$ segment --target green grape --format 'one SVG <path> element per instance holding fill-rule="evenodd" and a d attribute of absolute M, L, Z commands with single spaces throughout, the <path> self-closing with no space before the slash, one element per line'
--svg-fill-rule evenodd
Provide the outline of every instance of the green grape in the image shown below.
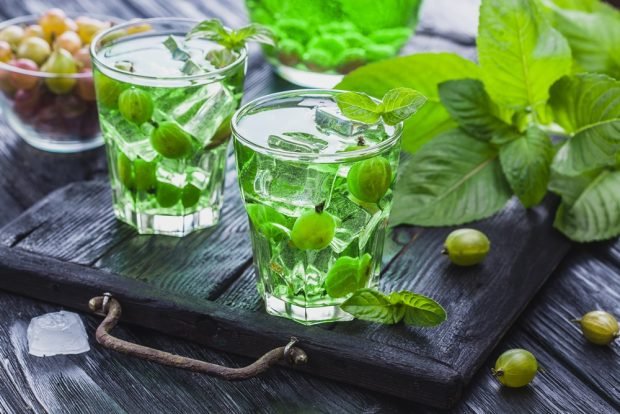
<path fill-rule="evenodd" d="M 335 235 L 336 225 L 336 221 L 332 215 L 323 211 L 323 206 L 319 205 L 312 211 L 307 212 L 298 217 L 293 226 L 291 234 L 291 239 L 293 243 L 298 249 L 305 250 L 320 250 L 328 246 L 331 242 Z"/>
<path fill-rule="evenodd" d="M 181 199 L 182 203 L 185 208 L 190 208 L 196 205 L 199 201 L 202 191 L 201 189 L 192 184 L 188 184 L 184 187 Z"/>
<path fill-rule="evenodd" d="M 140 125 L 150 120 L 154 109 L 153 102 L 149 94 L 141 89 L 132 88 L 124 91 L 119 95 L 118 102 L 119 111 L 125 120 Z"/>
<path fill-rule="evenodd" d="M 499 382 L 505 386 L 512 388 L 519 388 L 528 385 L 534 378 L 538 371 L 538 364 L 534 355 L 528 351 L 523 349 L 512 349 L 503 353 L 497 360 L 495 366 L 492 370 L 493 375 L 497 378 Z"/>
<path fill-rule="evenodd" d="M 62 75 L 72 75 L 78 72 L 77 64 L 72 55 L 67 51 L 58 47 L 51 54 L 45 63 L 41 68 L 44 71 L 59 75 L 58 77 L 45 78 L 45 82 L 48 88 L 55 94 L 65 94 L 70 92 L 73 88 L 77 80 L 69 76 L 59 76 Z"/>
<path fill-rule="evenodd" d="M 389 188 L 392 181 L 392 171 L 389 161 L 385 158 L 380 156 L 354 163 L 351 168 L 347 176 L 348 188 L 351 194 L 359 200 L 370 203 L 377 203 L 386 193 Z"/>
<path fill-rule="evenodd" d="M 171 207 L 178 203 L 181 198 L 182 194 L 182 190 L 174 185 L 164 182 L 158 182 L 157 186 L 156 195 L 157 202 L 159 203 L 160 207 L 167 208 Z"/>
<path fill-rule="evenodd" d="M 157 184 L 156 175 L 156 162 L 149 162 L 139 158 L 134 161 L 135 177 L 135 186 L 138 191 L 150 191 L 154 190 Z"/>
<path fill-rule="evenodd" d="M 135 183 L 132 171 L 132 162 L 124 153 L 120 152 L 117 158 L 117 172 L 119 180 L 123 185 L 125 187 L 131 191 L 135 191 Z"/>
<path fill-rule="evenodd" d="M 184 158 L 192 154 L 192 137 L 186 132 L 176 123 L 172 121 L 166 121 L 157 125 L 152 131 L 150 141 L 153 147 L 158 153 L 167 158 L 174 159 Z"/>
<path fill-rule="evenodd" d="M 117 109 L 118 105 L 119 95 L 129 86 L 126 84 L 115 80 L 106 76 L 100 72 L 96 71 L 95 74 L 95 85 L 97 100 L 99 105 L 108 109 Z"/>
<path fill-rule="evenodd" d="M 482 262 L 490 250 L 490 242 L 486 235 L 478 230 L 465 228 L 456 230 L 449 234 L 444 244 L 444 253 L 448 255 L 451 261 L 455 264 L 461 266 L 471 266 Z"/>

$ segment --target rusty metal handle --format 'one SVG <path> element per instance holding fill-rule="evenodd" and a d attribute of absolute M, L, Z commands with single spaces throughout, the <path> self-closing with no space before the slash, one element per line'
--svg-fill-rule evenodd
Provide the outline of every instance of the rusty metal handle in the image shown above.
<path fill-rule="evenodd" d="M 111 335 L 110 331 L 117 325 L 122 313 L 121 304 L 109 294 L 105 292 L 104 296 L 94 297 L 89 302 L 89 308 L 95 313 L 105 317 L 96 330 L 96 339 L 98 343 L 107 348 L 118 352 L 164 365 L 188 370 L 213 376 L 230 381 L 250 379 L 264 372 L 281 360 L 285 360 L 289 363 L 295 365 L 305 364 L 308 358 L 305 352 L 300 348 L 294 345 L 299 341 L 293 336 L 287 345 L 273 349 L 262 356 L 248 366 L 237 368 L 227 367 L 203 361 L 177 355 L 122 340 Z"/>

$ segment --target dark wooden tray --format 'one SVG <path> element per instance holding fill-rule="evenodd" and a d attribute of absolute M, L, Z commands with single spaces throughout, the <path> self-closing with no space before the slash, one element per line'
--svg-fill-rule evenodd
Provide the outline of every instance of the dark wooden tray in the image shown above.
<path fill-rule="evenodd" d="M 418 329 L 402 326 L 384 326 L 360 321 L 309 327 L 265 314 L 255 287 L 246 217 L 237 191 L 235 169 L 229 169 L 223 218 L 219 226 L 181 239 L 157 236 L 140 236 L 113 217 L 108 183 L 101 181 L 75 183 L 55 192 L 0 230 L 0 288 L 87 312 L 88 299 L 109 290 L 123 303 L 123 321 L 199 342 L 210 347 L 254 358 L 274 347 L 284 345 L 292 335 L 299 338 L 310 359 L 300 370 L 437 407 L 448 408 L 458 400 L 463 389 L 504 334 L 568 251 L 571 244 L 551 228 L 552 212 L 557 200 L 549 198 L 540 207 L 525 211 L 515 200 L 499 215 L 474 225 L 489 235 L 493 245 L 491 254 L 482 265 L 470 268 L 456 268 L 439 254 L 444 238 L 451 229 L 397 228 L 388 240 L 381 285 L 384 290 L 409 289 L 433 297 L 445 306 L 449 314 L 448 321 L 437 329 Z"/>

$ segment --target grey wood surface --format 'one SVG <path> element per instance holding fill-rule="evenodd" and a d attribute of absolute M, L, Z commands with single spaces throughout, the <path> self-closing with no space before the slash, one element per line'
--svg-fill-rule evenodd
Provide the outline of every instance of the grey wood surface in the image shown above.
<path fill-rule="evenodd" d="M 91 343 L 92 351 L 82 355 L 39 359 L 26 354 L 25 329 L 30 318 L 59 308 L 0 291 L 0 412 L 72 413 L 109 412 L 151 413 L 186 412 L 257 412 L 290 413 L 339 412 L 364 413 L 387 412 L 433 412 L 427 408 L 352 387 L 281 369 L 245 383 L 229 383 L 198 375 L 162 367 L 109 352 Z M 518 322 L 498 346 L 475 378 L 455 412 L 504 413 L 611 413 L 620 411 L 619 348 L 599 348 L 587 344 L 567 319 L 594 308 L 603 308 L 620 315 L 618 276 L 620 267 L 620 242 L 575 248 Z M 94 178 L 105 174 L 105 164 L 101 150 L 78 156 L 49 155 L 29 148 L 0 122 L 0 209 L 0 224 L 7 223 L 46 194 L 68 182 Z M 90 10 L 122 17 L 180 15 L 217 15 L 233 26 L 246 21 L 242 1 L 206 0 L 199 3 L 185 1 L 57 0 L 49 2 L 1 0 L 0 12 L 5 18 L 41 10 L 53 4 L 72 10 Z M 516 346 L 528 348 L 534 352 L 545 369 L 528 388 L 520 390 L 504 390 L 489 374 L 489 370 L 500 351 Z M 195 344 L 136 328 L 120 327 L 120 337 L 190 356 L 228 364 L 245 363 L 245 359 L 210 350 Z M 456 50 L 469 57 L 475 55 L 461 35 L 455 37 L 453 27 L 441 27 L 440 22 L 431 29 L 424 27 L 425 33 L 442 34 L 455 38 L 459 43 L 426 35 L 416 36 L 408 50 Z M 254 49 L 247 85 L 252 97 L 286 85 L 272 75 Z M 234 303 L 236 286 L 230 286 L 218 300 Z M 88 329 L 93 331 L 99 318 L 83 315 Z M 252 275 L 246 270 L 240 280 L 250 284 Z M 60 255 L 66 247 L 59 241 L 53 249 Z M 79 257 L 87 264 L 89 256 Z"/>

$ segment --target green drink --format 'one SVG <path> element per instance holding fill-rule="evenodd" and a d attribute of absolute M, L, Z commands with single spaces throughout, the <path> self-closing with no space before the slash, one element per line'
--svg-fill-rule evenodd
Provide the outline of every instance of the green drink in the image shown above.
<path fill-rule="evenodd" d="M 381 263 L 385 232 L 392 201 L 392 190 L 399 158 L 401 123 L 394 127 L 378 123 L 371 126 L 344 119 L 334 100 L 338 91 L 302 90 L 279 93 L 261 98 L 244 106 L 233 118 L 233 132 L 240 187 L 250 221 L 255 265 L 258 275 L 258 288 L 264 298 L 268 312 L 307 324 L 352 319 L 339 306 L 356 289 L 376 285 Z"/>
<path fill-rule="evenodd" d="M 136 228 L 140 233 L 183 236 L 195 230 L 215 225 L 218 221 L 223 199 L 223 186 L 231 117 L 238 106 L 242 95 L 246 56 L 245 48 L 240 50 L 229 65 L 220 68 L 209 60 L 210 52 L 221 50 L 221 46 L 204 39 L 185 40 L 185 35 L 198 21 L 166 18 L 137 21 L 115 27 L 97 37 L 93 43 L 92 50 L 100 123 L 106 144 L 113 194 L 114 210 L 117 217 Z"/>
<path fill-rule="evenodd" d="M 362 65 L 396 56 L 413 33 L 417 23 L 419 10 L 422 0 L 247 0 L 246 2 L 252 21 L 268 26 L 278 37 L 277 47 L 264 49 L 270 61 L 282 77 L 289 81 L 302 86 L 328 88 L 334 87 L 345 74 Z"/>

